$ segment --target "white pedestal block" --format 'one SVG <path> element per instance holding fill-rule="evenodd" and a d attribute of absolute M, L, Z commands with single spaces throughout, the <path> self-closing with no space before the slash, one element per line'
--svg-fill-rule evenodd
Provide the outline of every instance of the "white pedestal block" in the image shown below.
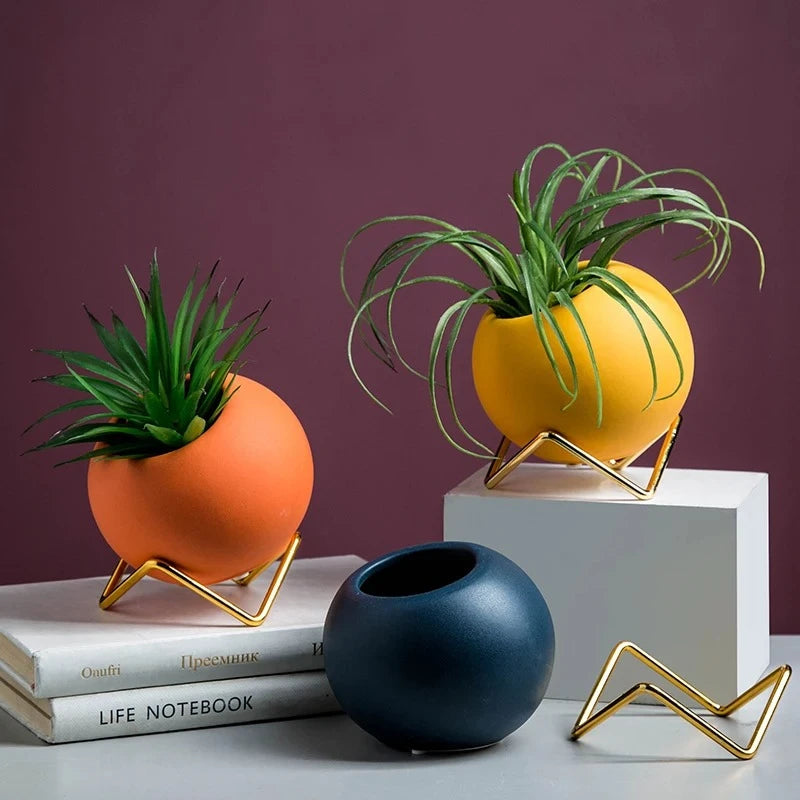
<path fill-rule="evenodd" d="M 763 473 L 668 469 L 653 500 L 638 501 L 589 468 L 525 463 L 493 491 L 484 488 L 482 469 L 444 496 L 444 539 L 484 544 L 506 555 L 527 571 L 544 595 L 553 616 L 556 638 L 555 666 L 547 697 L 585 700 L 612 646 L 622 640 L 634 641 L 717 702 L 727 702 L 757 680 L 769 663 L 768 520 L 768 476 Z M 609 699 L 639 680 L 665 682 L 632 659 L 622 659 L 604 698 Z M 646 484 L 650 470 L 630 467 L 626 472 L 640 484 Z"/>

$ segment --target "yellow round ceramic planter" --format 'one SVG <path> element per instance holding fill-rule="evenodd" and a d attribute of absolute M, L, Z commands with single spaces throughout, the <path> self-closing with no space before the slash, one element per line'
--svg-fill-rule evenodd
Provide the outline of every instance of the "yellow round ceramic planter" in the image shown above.
<path fill-rule="evenodd" d="M 645 344 L 633 319 L 623 306 L 595 285 L 573 298 L 593 347 L 599 371 L 603 402 L 602 424 L 597 426 L 597 393 L 589 355 L 575 320 L 561 305 L 551 309 L 570 346 L 577 369 L 578 397 L 569 408 L 563 409 L 570 399 L 559 385 L 530 315 L 502 320 L 489 311 L 479 322 L 473 343 L 472 358 L 473 379 L 480 402 L 492 423 L 516 445 L 522 447 L 540 432 L 551 430 L 559 433 L 603 461 L 628 457 L 638 452 L 662 435 L 683 407 L 691 386 L 694 369 L 694 350 L 690 330 L 682 310 L 668 289 L 648 274 L 632 266 L 612 260 L 608 269 L 635 289 L 668 331 L 681 355 L 684 371 L 683 382 L 673 396 L 648 404 L 652 389 L 652 374 Z M 646 313 L 637 308 L 637 315 L 650 341 L 658 374 L 657 397 L 671 394 L 679 384 L 680 373 L 676 358 L 666 339 Z M 546 443 L 535 453 L 548 461 L 574 463 L 575 459 L 553 443 Z M 567 385 L 571 386 L 570 367 L 552 331 L 545 325 L 550 343 Z"/>

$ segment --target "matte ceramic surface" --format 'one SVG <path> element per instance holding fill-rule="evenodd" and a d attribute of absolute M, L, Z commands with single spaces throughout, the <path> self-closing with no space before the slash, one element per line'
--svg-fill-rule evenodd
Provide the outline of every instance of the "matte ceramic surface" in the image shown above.
<path fill-rule="evenodd" d="M 306 513 L 313 485 L 313 465 L 310 447 L 302 426 L 288 405 L 267 387 L 241 376 L 236 379 L 237 390 L 215 423 L 193 443 L 161 456 L 145 459 L 91 460 L 88 475 L 89 500 L 97 525 L 114 552 L 134 567 L 153 557 L 165 558 L 205 584 L 225 580 L 281 556 Z"/>
<path fill-rule="evenodd" d="M 360 726 L 390 746 L 403 750 L 436 751 L 477 748 L 498 742 L 525 722 L 539 705 L 546 691 L 553 665 L 554 639 L 552 620 L 544 598 L 529 577 L 508 558 L 488 548 L 470 543 L 448 542 L 410 547 L 382 557 L 357 570 L 340 588 L 328 612 L 324 633 L 326 671 L 334 692 L 342 707 Z"/>
<path fill-rule="evenodd" d="M 602 460 L 623 458 L 638 452 L 663 434 L 682 408 L 690 391 L 694 367 L 694 352 L 691 332 L 682 310 L 669 290 L 646 272 L 621 262 L 611 262 L 610 271 L 633 287 L 661 321 L 680 354 L 683 366 L 683 383 L 675 354 L 664 336 L 641 308 L 635 311 L 650 343 L 657 372 L 656 399 L 652 397 L 653 382 L 650 358 L 637 326 L 624 306 L 594 285 L 573 298 L 591 342 L 598 366 L 602 391 L 603 424 L 597 428 L 597 391 L 588 351 L 575 320 L 563 306 L 550 309 L 569 343 L 575 361 L 579 391 L 575 402 L 565 409 L 570 398 L 560 386 L 530 316 L 503 320 L 488 312 L 479 323 L 473 343 L 472 364 L 474 382 L 481 405 L 495 426 L 521 448 L 542 431 L 555 430 Z M 551 331 L 549 340 L 566 385 L 572 389 L 571 370 L 562 349 Z M 556 445 L 546 443 L 536 453 L 544 459 L 566 463 L 576 460 Z"/>

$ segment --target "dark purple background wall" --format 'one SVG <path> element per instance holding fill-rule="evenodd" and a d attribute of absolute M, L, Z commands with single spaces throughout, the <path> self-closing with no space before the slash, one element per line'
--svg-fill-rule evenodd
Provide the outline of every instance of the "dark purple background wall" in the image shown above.
<path fill-rule="evenodd" d="M 777 632 L 800 632 L 797 454 L 798 338 L 796 239 L 798 227 L 797 3 L 788 2 L 529 2 L 197 2 L 125 3 L 105 2 L 3 3 L 0 13 L 2 304 L 1 470 L 4 494 L 0 583 L 106 573 L 114 561 L 88 514 L 82 466 L 51 469 L 58 455 L 18 456 L 36 437 L 19 438 L 26 424 L 65 395 L 29 380 L 57 366 L 30 347 L 95 348 L 80 303 L 104 315 L 110 306 L 134 319 L 122 263 L 144 276 L 151 249 L 157 245 L 169 296 L 173 299 L 197 262 L 208 266 L 219 256 L 229 277 L 247 276 L 242 312 L 271 296 L 270 331 L 254 345 L 249 373 L 285 396 L 307 428 L 316 458 L 317 486 L 304 530 L 306 555 L 357 551 L 366 556 L 441 535 L 441 495 L 479 465 L 449 449 L 436 433 L 422 383 L 363 361 L 366 374 L 397 412 L 390 418 L 360 393 L 346 366 L 344 344 L 349 316 L 338 286 L 337 263 L 343 243 L 355 226 L 379 214 L 425 212 L 513 239 L 513 217 L 506 199 L 512 173 L 532 146 L 553 139 L 572 149 L 617 146 L 649 168 L 692 165 L 716 180 L 734 214 L 758 232 L 768 257 L 768 279 L 758 294 L 754 253 L 744 237 L 738 237 L 729 271 L 717 286 L 704 284 L 681 298 L 696 337 L 698 371 L 674 465 L 769 471 L 771 486 L 772 621 Z M 440 295 L 416 292 L 401 307 L 409 352 L 422 362 Z M 654 237 L 623 254 L 674 286 L 685 272 L 670 263 L 674 245 Z M 358 251 L 354 269 L 362 274 L 381 239 L 377 236 Z M 465 348 L 458 382 L 469 406 L 470 382 Z M 494 437 L 472 406 L 467 414 L 489 440 Z"/>

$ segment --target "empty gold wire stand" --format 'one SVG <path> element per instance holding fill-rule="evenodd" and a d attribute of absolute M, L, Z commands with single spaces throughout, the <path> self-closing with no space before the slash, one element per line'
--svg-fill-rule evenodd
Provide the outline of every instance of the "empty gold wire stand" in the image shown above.
<path fill-rule="evenodd" d="M 550 442 L 559 446 L 581 461 L 612 480 L 639 499 L 646 500 L 653 497 L 662 477 L 681 425 L 682 417 L 678 415 L 663 436 L 663 442 L 651 476 L 646 487 L 639 486 L 620 471 L 628 466 L 653 444 L 657 439 L 635 454 L 624 459 L 603 462 L 555 431 L 546 431 L 537 435 L 516 454 L 504 463 L 511 441 L 506 436 L 502 439 L 484 479 L 484 485 L 489 489 L 495 488 L 514 470 L 525 461 L 544 443 Z"/>
<path fill-rule="evenodd" d="M 301 541 L 301 535 L 297 531 L 293 536 L 287 549 L 281 557 L 278 567 L 259 609 L 255 614 L 250 614 L 219 594 L 169 563 L 161 559 L 149 559 L 127 576 L 123 578 L 128 565 L 124 560 L 120 560 L 100 596 L 99 604 L 101 609 L 108 609 L 143 578 L 149 573 L 155 571 L 164 573 L 246 625 L 255 627 L 261 625 L 268 615 L 282 586 Z M 268 562 L 253 569 L 234 581 L 239 585 L 246 586 L 274 562 Z"/>
<path fill-rule="evenodd" d="M 631 642 L 620 642 L 612 651 L 586 703 L 577 719 L 570 736 L 573 740 L 578 739 L 642 694 L 648 694 L 676 713 L 705 735 L 737 758 L 748 760 L 755 756 L 791 676 L 790 665 L 781 665 L 759 681 L 752 687 L 726 705 L 717 704 L 668 668 Z M 745 705 L 772 686 L 772 691 L 748 744 L 744 748 L 659 687 L 649 683 L 636 684 L 593 715 L 594 710 L 605 687 L 619 659 L 627 651 L 640 661 L 698 702 L 701 706 L 717 716 L 724 717 Z"/>

